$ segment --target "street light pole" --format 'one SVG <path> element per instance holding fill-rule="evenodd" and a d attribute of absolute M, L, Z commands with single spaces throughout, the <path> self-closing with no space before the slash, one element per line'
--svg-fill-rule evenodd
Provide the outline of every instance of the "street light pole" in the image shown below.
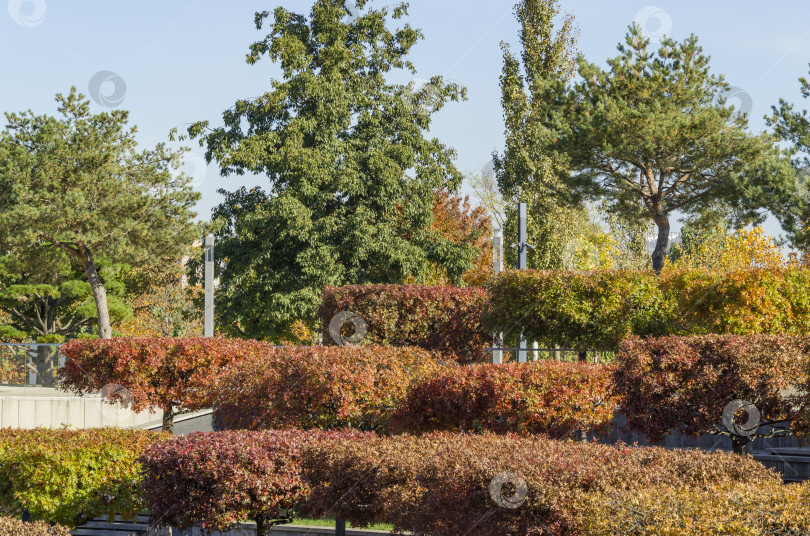
<path fill-rule="evenodd" d="M 496 275 L 503 271 L 503 231 L 498 228 L 493 228 L 493 272 Z M 503 350 L 493 350 L 492 357 L 492 364 L 503 364 Z M 503 346 L 503 333 L 499 334 L 495 334 L 494 338 L 498 346 Z"/>
<path fill-rule="evenodd" d="M 214 329 L 214 247 L 214 236 L 210 234 L 205 237 L 205 244 L 204 251 L 205 255 L 204 272 L 204 291 L 205 295 L 204 304 L 204 337 L 213 337 Z"/>

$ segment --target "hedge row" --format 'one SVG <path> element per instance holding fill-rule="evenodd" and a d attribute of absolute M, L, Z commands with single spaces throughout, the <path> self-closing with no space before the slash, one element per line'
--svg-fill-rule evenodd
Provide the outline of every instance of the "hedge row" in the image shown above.
<path fill-rule="evenodd" d="M 640 271 L 612 271 L 576 272 L 523 270 L 504 272 L 491 280 L 487 289 L 393 285 L 351 286 L 325 289 L 320 313 L 326 338 L 328 322 L 340 310 L 350 310 L 364 318 L 370 328 L 366 343 L 416 346 L 460 355 L 462 362 L 488 361 L 490 356 L 481 350 L 492 344 L 492 333 L 503 333 L 508 345 L 518 344 L 521 331 L 527 340 L 540 342 L 542 346 L 586 350 L 614 351 L 627 335 L 652 336 L 710 334 L 810 334 L 810 270 L 792 269 L 761 269 L 722 273 L 705 270 L 683 270 L 667 269 L 662 274 Z"/>
<path fill-rule="evenodd" d="M 40 521 L 34 522 L 23 522 L 18 518 L 0 517 L 0 536 L 71 536 L 69 530 L 61 525 L 55 525 L 51 526 L 48 524 Z"/>
<path fill-rule="evenodd" d="M 34 519 L 75 527 L 93 518 L 117 512 L 128 518 L 134 518 L 145 506 L 140 492 L 141 472 L 137 459 L 148 446 L 167 440 L 169 436 L 150 432 L 104 428 L 83 430 L 0 429 L 0 502 L 4 514 L 19 517 L 26 509 Z"/>
<path fill-rule="evenodd" d="M 660 276 L 651 272 L 609 271 L 578 274 L 567 272 L 519 271 L 506 272 L 492 282 L 483 323 L 489 330 L 505 332 L 515 337 L 521 329 L 528 339 L 575 349 L 615 350 L 626 335 L 649 336 L 715 334 L 804 334 L 810 332 L 810 270 L 786 269 L 782 270 L 752 270 L 724 273 L 701 270 L 666 270 Z"/>
<path fill-rule="evenodd" d="M 422 433 L 436 431 L 490 431 L 498 433 L 545 434 L 555 438 L 578 437 L 584 432 L 605 433 L 613 417 L 618 400 L 611 392 L 613 370 L 610 366 L 550 361 L 542 361 L 522 364 L 450 366 L 411 384 L 401 405 L 393 416 L 391 429 L 395 432 Z"/>
<path fill-rule="evenodd" d="M 384 433 L 422 433 L 440 430 L 542 433 L 557 437 L 575 437 L 581 432 L 606 430 L 618 401 L 610 394 L 612 368 L 607 366 L 547 361 L 517 365 L 441 365 L 432 353 L 416 348 L 362 347 L 281 348 L 231 366 L 218 379 L 212 393 L 216 421 L 225 429 L 311 428 L 330 429 L 347 427 Z"/>
<path fill-rule="evenodd" d="M 121 400 L 135 411 L 163 409 L 165 431 L 172 431 L 172 417 L 180 411 L 208 408 L 211 404 L 212 382 L 230 365 L 252 357 L 265 355 L 273 349 L 269 343 L 249 340 L 216 338 L 117 338 L 109 340 L 74 340 L 62 346 L 61 352 L 66 358 L 65 366 L 59 370 L 60 386 L 79 395 L 104 390 L 110 402 Z"/>
<path fill-rule="evenodd" d="M 398 408 L 412 383 L 437 374 L 441 366 L 433 353 L 417 348 L 381 346 L 332 347 L 271 348 L 260 354 L 249 355 L 223 370 L 211 390 L 216 419 L 221 426 L 232 429 L 305 428 L 327 429 L 345 427 L 373 430 L 387 430 L 392 411 Z"/>
<path fill-rule="evenodd" d="M 318 313 L 323 323 L 324 341 L 331 342 L 328 327 L 331 320 L 339 312 L 349 310 L 361 316 L 367 324 L 368 332 L 363 343 L 374 345 L 416 346 L 454 357 L 462 363 L 488 361 L 490 356 L 482 350 L 491 344 L 491 334 L 481 325 L 481 313 L 487 300 L 487 295 L 484 289 L 473 287 L 460 288 L 447 286 L 433 287 L 410 285 L 356 285 L 340 287 L 326 287 L 323 292 L 323 301 Z"/>
<path fill-rule="evenodd" d="M 294 512 L 299 511 L 311 492 L 310 484 L 301 479 L 301 457 L 310 443 L 329 439 L 343 441 L 363 438 L 356 433 L 288 430 L 282 431 L 197 433 L 149 448 L 141 457 L 145 474 L 144 487 L 152 524 L 175 526 L 183 528 L 199 523 L 208 529 L 226 530 L 234 523 L 248 519 L 256 521 L 259 536 L 276 523 L 290 521 Z"/>
<path fill-rule="evenodd" d="M 393 524 L 398 530 L 435 536 L 467 535 L 563 535 L 584 534 L 583 517 L 592 516 L 593 496 L 630 496 L 653 490 L 683 489 L 693 506 L 702 493 L 723 484 L 736 490 L 768 488 L 782 484 L 780 478 L 749 457 L 689 450 L 672 451 L 659 448 L 617 447 L 511 436 L 452 434 L 445 433 L 420 437 L 401 436 L 353 441 L 324 441 L 311 444 L 302 463 L 305 479 L 313 483 L 313 492 L 307 507 L 310 516 L 334 513 L 360 526 L 382 521 Z M 810 504 L 795 500 L 784 507 L 799 510 L 806 520 Z M 601 508 L 601 519 L 614 519 L 621 511 L 611 513 Z M 656 527 L 662 527 L 673 518 L 659 518 Z M 501 493 L 501 505 L 493 500 L 493 491 Z M 774 526 L 791 524 L 784 519 L 772 521 Z M 508 508 L 509 501 L 520 507 Z M 685 531 L 677 534 L 704 534 Z M 766 534 L 792 534 L 774 531 Z M 739 532 L 735 534 L 758 534 L 754 532 Z"/>
<path fill-rule="evenodd" d="M 275 523 L 289 520 L 292 515 L 337 515 L 359 526 L 377 522 L 391 523 L 399 530 L 438 536 L 463 533 L 473 535 L 741 534 L 805 534 L 810 524 L 810 484 L 782 486 L 780 477 L 749 457 L 723 453 L 604 445 L 511 435 L 443 433 L 384 437 L 371 433 L 288 430 L 199 433 L 173 439 L 143 432 L 104 429 L 83 431 L 33 430 L 3 430 L 3 505 L 26 507 L 40 520 L 74 526 L 107 510 L 133 514 L 147 506 L 154 525 L 186 527 L 200 522 L 208 529 L 224 529 L 240 519 L 259 520 L 263 534 Z M 7 524 L 11 534 L 19 534 L 15 522 L 0 520 L 0 535 Z M 13 476 L 25 463 L 35 466 L 28 473 Z M 9 488 L 27 485 L 21 493 L 9 495 Z M 54 536 L 66 533 L 63 529 L 52 528 Z"/>
<path fill-rule="evenodd" d="M 650 489 L 594 494 L 587 495 L 580 512 L 581 533 L 590 536 L 632 535 L 637 536 L 794 536 L 810 534 L 810 483 L 786 485 L 775 482 L 753 486 L 720 484 L 700 489 L 656 486 Z"/>
<path fill-rule="evenodd" d="M 806 411 L 810 408 L 808 375 L 810 371 L 810 341 L 807 337 L 760 335 L 743 336 L 729 335 L 709 335 L 696 337 L 630 338 L 623 342 L 617 355 L 613 391 L 622 394 L 620 405 L 630 428 L 644 433 L 651 442 L 658 442 L 675 430 L 690 435 L 697 435 L 712 430 L 719 422 L 725 405 L 736 399 L 747 400 L 760 409 L 762 422 L 791 420 L 797 432 L 806 433 L 808 429 Z"/>

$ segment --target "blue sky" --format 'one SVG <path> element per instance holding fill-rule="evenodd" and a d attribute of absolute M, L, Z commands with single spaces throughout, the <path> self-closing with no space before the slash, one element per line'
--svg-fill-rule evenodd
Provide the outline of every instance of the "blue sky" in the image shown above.
<path fill-rule="evenodd" d="M 91 78 L 106 70 L 97 98 L 131 111 L 131 120 L 139 126 L 139 141 L 145 145 L 167 140 L 169 129 L 204 118 L 217 124 L 222 112 L 240 98 L 257 96 L 268 88 L 270 79 L 279 77 L 279 69 L 267 60 L 250 67 L 243 61 L 249 44 L 263 36 L 253 25 L 253 12 L 283 6 L 299 12 L 309 12 L 311 0 L 259 1 L 178 0 L 123 2 L 48 0 L 10 0 L 6 11 L 0 2 L 0 57 L 4 73 L 0 80 L 0 111 L 56 112 L 52 97 L 74 85 L 88 94 Z M 738 89 L 739 103 L 750 104 L 752 130 L 764 129 L 763 117 L 781 96 L 795 102 L 801 101 L 797 77 L 807 74 L 810 60 L 810 3 L 792 0 L 769 4 L 750 1 L 627 1 L 563 0 L 563 8 L 573 13 L 580 29 L 580 49 L 590 60 L 599 63 L 616 54 L 616 46 L 634 19 L 643 24 L 653 39 L 665 32 L 679 40 L 695 32 L 712 60 L 713 71 L 726 74 L 727 81 Z M 417 45 L 412 56 L 422 80 L 438 74 L 468 87 L 468 102 L 450 105 L 437 115 L 431 133 L 457 149 L 460 169 L 480 170 L 503 145 L 503 129 L 498 82 L 501 65 L 500 41 L 517 44 L 517 26 L 512 14 L 512 1 L 414 0 L 410 2 L 410 24 L 423 29 L 426 39 Z M 198 208 L 204 219 L 219 200 L 217 188 L 233 189 L 245 184 L 263 184 L 260 177 L 220 177 L 214 168 L 204 169 L 199 148 L 186 166 L 203 196 Z M 394 0 L 372 0 L 375 6 L 394 4 Z M 766 228 L 775 234 L 779 227 L 771 223 Z"/>

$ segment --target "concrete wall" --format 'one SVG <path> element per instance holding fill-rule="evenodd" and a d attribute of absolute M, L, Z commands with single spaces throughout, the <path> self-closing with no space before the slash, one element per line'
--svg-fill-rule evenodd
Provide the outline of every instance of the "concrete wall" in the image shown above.
<path fill-rule="evenodd" d="M 162 421 L 162 411 L 151 414 L 147 411 L 136 413 L 118 403 L 109 405 L 99 397 L 43 396 L 16 396 L 2 395 L 0 399 L 0 427 L 27 428 L 43 427 L 48 428 L 58 428 L 64 425 L 74 428 L 86 428 L 107 426 L 124 428 L 131 427 L 144 428 L 153 425 L 159 425 Z"/>

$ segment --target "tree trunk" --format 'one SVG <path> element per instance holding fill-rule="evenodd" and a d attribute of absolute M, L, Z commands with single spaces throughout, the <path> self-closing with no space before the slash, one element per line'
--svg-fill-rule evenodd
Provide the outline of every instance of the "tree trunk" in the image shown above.
<path fill-rule="evenodd" d="M 732 448 L 734 453 L 741 454 L 745 454 L 749 445 L 753 442 L 750 437 L 746 437 L 734 435 L 732 435 Z"/>
<path fill-rule="evenodd" d="M 51 346 L 46 346 L 42 345 L 37 347 L 36 356 L 34 362 L 37 369 L 38 383 L 44 387 L 53 387 L 56 377 L 56 370 L 58 366 L 58 351 L 57 347 Z"/>
<path fill-rule="evenodd" d="M 167 407 L 163 408 L 162 431 L 170 433 L 173 433 L 173 422 L 174 416 L 173 407 L 170 403 Z"/>
<path fill-rule="evenodd" d="M 658 215 L 653 218 L 658 229 L 658 233 L 655 248 L 652 254 L 652 258 L 653 268 L 656 273 L 660 273 L 663 268 L 668 245 L 670 228 L 669 220 L 667 215 Z"/>
<path fill-rule="evenodd" d="M 84 269 L 92 290 L 97 309 L 97 320 L 100 339 L 111 339 L 111 328 L 107 300 L 106 290 L 99 276 L 90 251 L 85 245 L 81 244 L 79 247 L 80 254 Z"/>
<path fill-rule="evenodd" d="M 267 531 L 265 527 L 265 521 L 263 516 L 259 516 L 256 520 L 257 527 L 256 534 L 258 536 L 266 536 Z"/>
<path fill-rule="evenodd" d="M 587 362 L 587 351 L 579 351 L 578 354 L 578 360 L 581 362 Z"/>

